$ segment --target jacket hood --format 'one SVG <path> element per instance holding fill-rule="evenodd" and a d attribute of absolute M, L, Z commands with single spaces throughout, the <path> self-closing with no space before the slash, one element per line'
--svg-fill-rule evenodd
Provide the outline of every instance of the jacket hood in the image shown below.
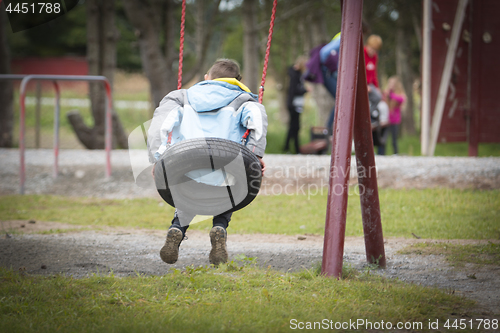
<path fill-rule="evenodd" d="M 189 103 L 197 112 L 212 111 L 226 106 L 236 98 L 242 94 L 249 94 L 252 98 L 256 99 L 256 95 L 245 91 L 237 85 L 222 81 L 209 80 L 207 81 L 203 81 L 196 84 L 187 90 L 187 95 Z"/>

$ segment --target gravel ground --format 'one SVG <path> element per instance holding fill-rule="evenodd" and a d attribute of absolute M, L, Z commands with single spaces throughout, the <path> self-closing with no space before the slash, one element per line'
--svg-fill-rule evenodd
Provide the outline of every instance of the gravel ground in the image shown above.
<path fill-rule="evenodd" d="M 31 233 L 57 228 L 75 229 L 75 226 L 38 221 L 35 228 L 26 221 L 1 221 L 3 230 L 15 231 L 9 238 L 3 232 L 0 241 L 0 265 L 37 274 L 62 273 L 82 277 L 96 271 L 105 272 L 112 270 L 116 275 L 123 276 L 139 273 L 158 275 L 167 273 L 171 267 L 182 268 L 188 265 L 207 265 L 210 246 L 207 234 L 188 230 L 189 239 L 181 244 L 180 260 L 174 265 L 166 265 L 159 259 L 159 250 L 163 244 L 165 233 L 157 231 L 112 229 L 72 231 L 56 234 L 41 234 Z M 105 180 L 104 151 L 62 150 L 59 161 L 60 174 L 56 180 L 52 176 L 53 154 L 51 150 L 27 150 L 26 155 L 26 193 L 117 198 L 158 197 L 150 178 L 145 176 L 140 187 L 135 184 L 128 151 L 112 151 L 113 176 Z M 477 300 L 479 309 L 489 315 L 500 315 L 500 267 L 490 266 L 479 268 L 471 265 L 459 270 L 449 266 L 443 256 L 399 255 L 397 251 L 407 245 L 425 240 L 388 238 L 385 242 L 388 268 L 377 273 L 409 282 L 435 286 Z M 427 188 L 438 187 L 488 189 L 500 189 L 500 158 L 467 158 L 376 156 L 377 176 L 379 187 L 402 188 Z M 260 265 L 286 271 L 312 267 L 322 259 L 323 237 L 307 235 L 305 240 L 298 240 L 296 236 L 268 235 L 232 235 L 229 229 L 228 246 L 231 260 L 238 254 L 257 258 Z M 265 160 L 268 168 L 263 183 L 262 194 L 278 194 L 286 191 L 327 191 L 330 156 L 266 155 Z M 0 149 L 0 195 L 19 193 L 19 151 L 12 149 Z M 363 238 L 347 238 L 345 246 L 344 260 L 360 270 L 366 267 Z M 350 168 L 351 183 L 356 183 L 354 158 Z M 134 161 L 142 152 L 133 152 Z"/>
<path fill-rule="evenodd" d="M 188 239 L 181 244 L 179 260 L 175 265 L 168 265 L 162 262 L 159 256 L 159 250 L 165 241 L 164 232 L 143 230 L 132 230 L 108 228 L 104 230 L 90 230 L 53 234 L 16 234 L 0 237 L 0 266 L 23 270 L 31 274 L 41 274 L 46 275 L 60 273 L 79 278 L 96 272 L 107 273 L 111 271 L 118 276 L 133 276 L 137 274 L 158 275 L 167 274 L 172 267 L 182 269 L 189 265 L 208 265 L 208 257 L 210 246 L 208 234 L 200 231 L 188 231 Z M 469 265 L 459 270 L 449 266 L 442 255 L 401 255 L 396 252 L 408 245 L 424 241 L 433 242 L 437 240 L 390 238 L 385 240 L 385 249 L 388 263 L 386 270 L 377 270 L 372 272 L 404 281 L 429 286 L 436 286 L 449 292 L 468 297 L 478 302 L 477 308 L 483 315 L 500 316 L 500 266 L 487 266 L 479 268 Z M 243 235 L 231 234 L 229 229 L 228 242 L 229 259 L 234 260 L 240 254 L 257 258 L 259 265 L 283 271 L 295 271 L 305 268 L 309 269 L 318 266 L 322 257 L 323 237 L 307 235 L 304 240 L 299 240 L 297 236 L 271 235 Z M 360 270 L 367 269 L 363 237 L 346 237 L 344 262 Z M 446 241 L 456 243 L 480 243 L 477 241 Z M 11 226 L 27 221 L 10 221 Z"/>

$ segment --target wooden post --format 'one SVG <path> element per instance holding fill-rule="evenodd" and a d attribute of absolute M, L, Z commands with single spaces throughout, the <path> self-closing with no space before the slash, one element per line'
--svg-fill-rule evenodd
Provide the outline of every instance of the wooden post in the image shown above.
<path fill-rule="evenodd" d="M 353 130 L 355 147 L 358 176 L 358 182 L 364 234 L 366 255 L 368 263 L 377 264 L 384 269 L 386 266 L 386 261 L 382 230 L 379 200 L 372 131 L 371 126 L 365 64 L 362 40 L 360 40 L 361 46 L 359 54 L 358 79 L 358 85 L 356 97 L 356 102 L 354 126 Z"/>
<path fill-rule="evenodd" d="M 428 156 L 429 141 L 431 105 L 431 61 L 432 29 L 431 31 L 432 23 L 432 5 L 431 0 L 424 0 L 423 7 L 423 36 L 422 59 L 422 88 L 421 135 L 421 155 Z"/>
<path fill-rule="evenodd" d="M 334 128 L 333 133 L 334 137 L 331 158 L 329 185 L 322 266 L 322 274 L 339 278 L 342 274 L 343 259 L 351 154 L 351 147 L 354 125 L 356 153 L 358 168 L 358 179 L 361 187 L 365 187 L 366 193 L 361 196 L 361 202 L 368 262 L 378 262 L 380 266 L 385 267 L 385 254 L 383 248 L 383 243 L 375 168 L 371 126 L 369 111 L 361 25 L 363 0 L 349 0 L 342 4 L 342 29 L 340 55 L 339 76 Z M 365 176 L 360 172 L 364 168 L 371 174 Z"/>

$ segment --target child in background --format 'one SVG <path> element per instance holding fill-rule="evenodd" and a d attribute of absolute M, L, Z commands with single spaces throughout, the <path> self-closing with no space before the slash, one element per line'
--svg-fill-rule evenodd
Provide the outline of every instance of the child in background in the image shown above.
<path fill-rule="evenodd" d="M 388 130 L 392 138 L 393 150 L 394 154 L 398 154 L 398 149 L 397 140 L 399 124 L 401 123 L 401 109 L 406 99 L 406 95 L 403 87 L 401 82 L 397 76 L 393 76 L 389 78 L 387 88 L 384 93 L 384 97 L 389 107 L 389 125 Z M 385 155 L 385 147 L 384 145 L 383 152 L 381 155 Z M 380 153 L 380 145 L 379 147 L 379 155 Z"/>
<path fill-rule="evenodd" d="M 368 86 L 372 85 L 377 88 L 379 88 L 378 76 L 377 69 L 378 57 L 378 53 L 382 46 L 382 40 L 380 36 L 376 35 L 370 35 L 367 40 L 367 42 L 364 48 L 365 63 L 366 69 L 367 82 Z"/>
<path fill-rule="evenodd" d="M 296 60 L 295 64 L 288 69 L 289 80 L 289 84 L 287 98 L 287 107 L 290 115 L 288 135 L 286 139 L 284 148 L 285 152 L 288 152 L 290 147 L 290 141 L 294 140 L 295 154 L 300 154 L 299 134 L 300 126 L 300 114 L 302 113 L 304 105 L 304 95 L 307 91 L 304 84 L 303 74 L 306 68 L 307 58 L 302 56 Z"/>

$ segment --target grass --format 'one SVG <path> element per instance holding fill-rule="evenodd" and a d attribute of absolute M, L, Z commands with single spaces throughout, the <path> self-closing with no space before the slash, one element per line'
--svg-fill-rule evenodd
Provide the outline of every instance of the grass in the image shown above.
<path fill-rule="evenodd" d="M 435 151 L 435 156 L 468 156 L 468 143 L 464 142 L 458 142 L 456 143 L 437 143 Z M 414 136 L 404 136 L 398 139 L 398 147 L 400 155 L 417 156 L 421 156 L 421 150 L 420 137 L 416 135 Z M 496 157 L 500 156 L 500 143 L 480 143 L 478 149 L 478 157 L 488 157 L 492 156 Z M 393 155 L 392 138 L 389 137 L 386 146 L 386 155 Z"/>
<path fill-rule="evenodd" d="M 135 332 L 139 331 L 150 332 L 282 332 L 287 331 L 299 322 L 320 322 L 329 325 L 362 319 L 373 322 L 399 323 L 420 322 L 426 332 L 429 319 L 443 321 L 459 313 L 467 313 L 474 302 L 439 290 L 382 278 L 368 272 L 354 274 L 351 269 L 349 276 L 340 281 L 321 276 L 310 269 L 296 273 L 285 273 L 262 269 L 247 264 L 243 266 L 231 262 L 218 268 L 208 267 L 187 267 L 185 271 L 176 270 L 164 276 L 142 276 L 118 278 L 111 274 L 106 276 L 97 274 L 85 279 L 77 279 L 61 276 L 32 276 L 0 267 L 0 332 Z"/>
<path fill-rule="evenodd" d="M 439 239 L 500 239 L 500 190 L 481 191 L 446 189 L 404 190 L 384 189 L 379 191 L 384 237 L 413 237 L 412 233 L 422 238 Z M 96 198 L 80 198 L 30 195 L 22 196 L 0 196 L 0 220 L 32 220 L 63 222 L 77 225 L 98 226 L 112 226 L 166 230 L 173 216 L 174 209 L 161 201 L 154 199 L 143 199 L 111 200 Z M 307 196 L 302 195 L 258 196 L 250 206 L 233 214 L 233 218 L 229 229 L 231 233 L 264 233 L 293 235 L 306 233 L 315 234 L 324 234 L 324 229 L 327 197 L 325 190 L 323 195 Z M 348 198 L 346 236 L 363 236 L 359 197 L 353 194 Z M 191 229 L 208 230 L 211 226 L 211 221 L 207 220 L 192 225 Z"/>
<path fill-rule="evenodd" d="M 437 255 L 445 255 L 447 260 L 452 266 L 463 267 L 466 263 L 470 263 L 478 265 L 500 265 L 500 243 L 496 243 L 488 242 L 488 244 L 471 244 L 465 245 L 437 242 L 439 243 L 426 243 L 418 243 L 407 247 L 399 251 L 400 254 Z"/>
<path fill-rule="evenodd" d="M 48 235 L 51 234 L 58 234 L 72 232 L 79 232 L 89 230 L 91 229 L 87 227 L 84 228 L 66 228 L 62 229 L 58 228 L 46 230 L 44 230 L 36 232 L 38 234 Z M 24 233 L 21 229 L 17 229 L 3 228 L 3 225 L 2 227 L 2 232 L 5 232 L 11 235 L 23 235 Z M 0 220 L 0 224 L 1 226 L 1 222 Z"/>

